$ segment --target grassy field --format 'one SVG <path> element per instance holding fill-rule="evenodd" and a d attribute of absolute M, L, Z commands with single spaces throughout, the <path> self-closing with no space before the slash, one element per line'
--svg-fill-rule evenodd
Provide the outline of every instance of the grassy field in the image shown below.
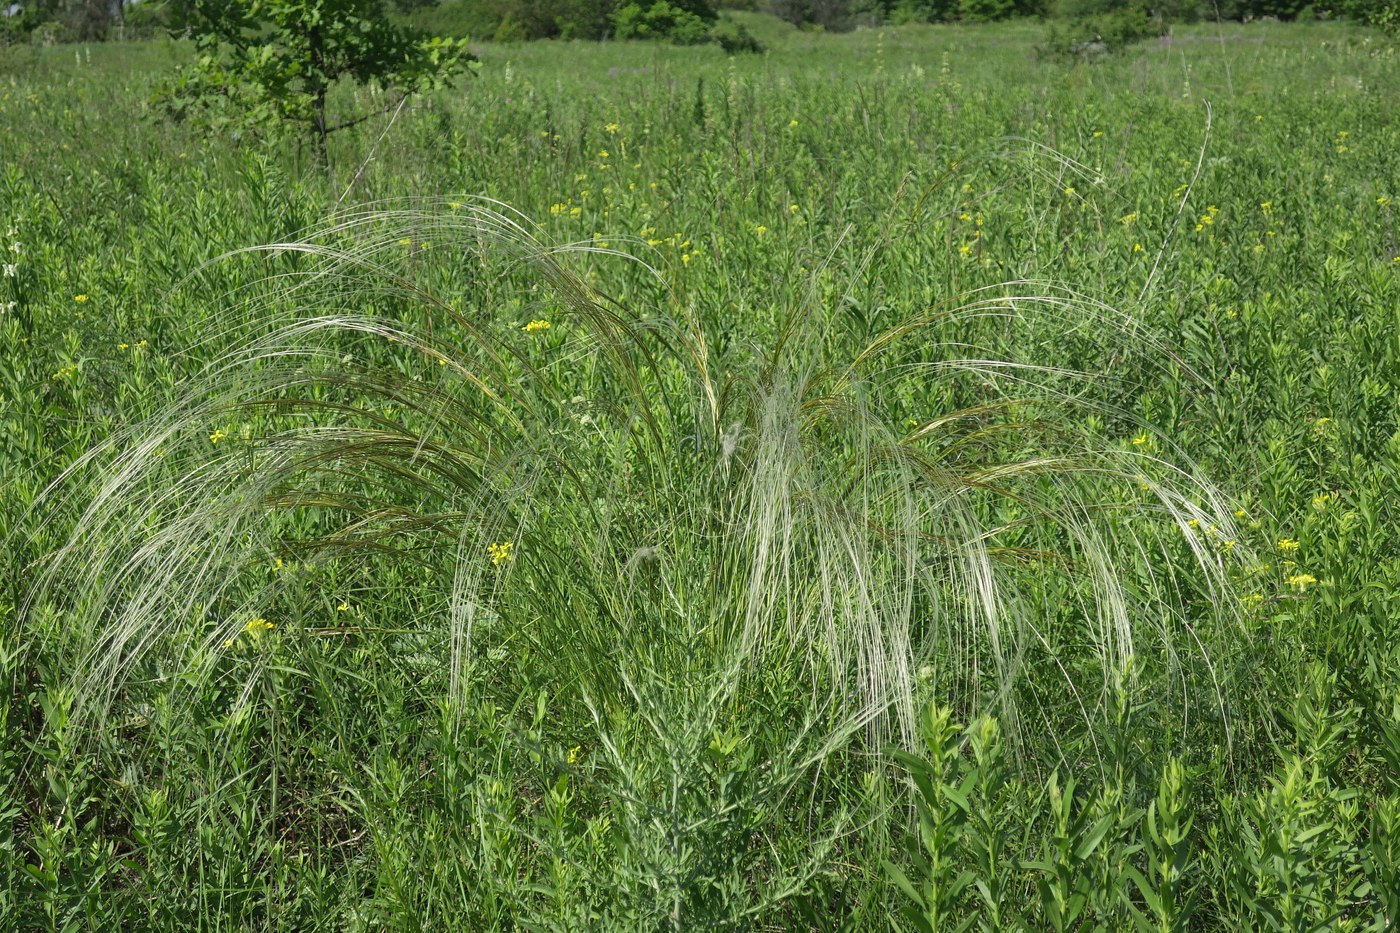
<path fill-rule="evenodd" d="M 292 140 L 207 139 L 158 119 L 151 90 L 189 51 L 175 42 L 0 50 L 0 517 L 5 593 L 0 609 L 0 930 L 678 929 L 1387 930 L 1400 923 L 1400 423 L 1400 56 L 1371 33 L 1338 25 L 1193 26 L 1095 65 L 1038 60 L 1039 26 L 911 27 L 819 36 L 751 18 L 770 51 L 730 60 L 714 47 L 550 43 L 481 47 L 478 76 L 335 137 L 326 171 Z M 337 112 L 377 110 L 383 98 L 342 88 Z"/>

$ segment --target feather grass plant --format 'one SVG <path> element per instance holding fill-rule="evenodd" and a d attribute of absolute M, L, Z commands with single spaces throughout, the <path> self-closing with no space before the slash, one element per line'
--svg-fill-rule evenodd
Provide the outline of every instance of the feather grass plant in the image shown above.
<path fill-rule="evenodd" d="M 624 713 L 659 742 L 694 748 L 747 721 L 768 696 L 772 722 L 803 723 L 795 759 L 809 767 L 855 735 L 912 742 L 918 704 L 931 693 L 964 712 L 995 711 L 1012 732 L 1028 715 L 1056 735 L 1059 712 L 1020 709 L 1019 698 L 1056 694 L 1091 722 L 1124 683 L 1149 671 L 1166 689 L 1228 717 L 1231 676 L 1214 659 L 1232 656 L 1241 637 L 1228 596 L 1227 562 L 1242 557 L 1223 496 L 1182 459 L 1096 438 L 1086 425 L 1129 418 L 1102 401 L 1101 377 L 996 354 L 980 341 L 1036 321 L 1067 333 L 1129 343 L 1175 366 L 1126 316 L 1066 290 L 1017 282 L 913 315 L 864 342 L 853 342 L 835 310 L 814 299 L 791 313 L 772 348 L 715 353 L 703 310 L 672 302 L 662 276 L 639 260 L 630 267 L 654 279 L 657 313 L 642 315 L 612 299 L 574 267 L 597 247 L 548 245 L 524 218 L 495 202 L 379 208 L 344 215 L 307 239 L 258 248 L 285 269 L 234 301 L 225 331 L 209 339 L 234 346 L 189 385 L 178 405 L 90 451 L 52 487 L 45 505 L 79 511 L 78 533 L 38 569 L 28 610 L 61 611 L 76 671 L 74 717 L 92 723 L 121 702 L 134 683 L 186 685 L 227 674 L 231 648 L 275 627 L 282 644 L 331 635 L 352 639 L 367 625 L 336 616 L 333 567 L 353 566 L 369 581 L 386 567 L 420 567 L 417 617 L 373 623 L 418 631 L 437 647 L 447 702 L 544 685 L 595 723 L 600 743 L 624 766 L 625 744 L 611 727 Z M 1048 657 L 1059 684 L 1027 683 L 1029 655 Z M 256 665 L 243 670 L 243 702 L 260 676 Z M 306 610 L 306 588 L 321 589 L 319 609 Z M 323 571 L 278 573 L 284 563 Z"/>

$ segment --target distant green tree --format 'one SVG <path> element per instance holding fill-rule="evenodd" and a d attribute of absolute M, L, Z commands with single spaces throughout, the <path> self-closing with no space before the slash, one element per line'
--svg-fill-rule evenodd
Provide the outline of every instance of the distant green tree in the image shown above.
<path fill-rule="evenodd" d="M 167 109 L 175 117 L 200 117 L 213 128 L 236 127 L 261 128 L 283 124 L 299 127 L 309 137 L 322 161 L 327 157 L 327 137 L 333 132 L 360 122 L 373 114 L 355 116 L 332 124 L 327 115 L 327 95 L 336 81 L 377 82 L 398 95 L 389 108 L 405 96 L 439 87 L 473 63 L 465 40 L 430 37 L 392 23 L 383 0 L 190 0 L 184 11 L 184 22 L 196 42 L 197 60 L 162 90 Z"/>
<path fill-rule="evenodd" d="M 1091 59 L 1166 33 L 1167 27 L 1161 17 L 1155 15 L 1142 0 L 1060 0 L 1055 9 L 1056 16 L 1049 26 L 1043 50 L 1055 56 Z"/>
<path fill-rule="evenodd" d="M 1341 0 L 1337 11 L 1347 16 L 1367 23 L 1383 30 L 1392 36 L 1400 36 L 1400 0 Z"/>
<path fill-rule="evenodd" d="M 538 0 L 541 7 L 547 12 L 554 25 L 554 34 L 567 39 L 600 39 L 610 34 L 612 27 L 612 16 L 618 4 L 612 0 Z"/>
<path fill-rule="evenodd" d="M 653 38 L 662 39 L 678 44 L 698 44 L 709 40 L 711 28 L 718 16 L 706 0 L 634 0 L 612 14 L 616 39 L 638 39 Z"/>
<path fill-rule="evenodd" d="M 984 22 L 1000 20 L 1009 18 L 1015 13 L 1015 5 L 1014 0 L 960 0 L 959 7 L 959 19 L 970 22 Z"/>

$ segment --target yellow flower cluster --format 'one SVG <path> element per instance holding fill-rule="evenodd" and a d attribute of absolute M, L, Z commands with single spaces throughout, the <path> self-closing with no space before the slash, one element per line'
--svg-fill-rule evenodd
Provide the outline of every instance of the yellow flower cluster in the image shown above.
<path fill-rule="evenodd" d="M 548 320 L 539 319 L 530 321 L 521 328 L 528 333 L 535 334 L 542 333 L 548 330 L 551 325 Z"/>
<path fill-rule="evenodd" d="M 487 546 L 487 554 L 493 565 L 500 566 L 512 560 L 513 556 L 512 552 L 513 546 L 513 542 L 506 542 L 492 543 Z"/>
<path fill-rule="evenodd" d="M 1288 585 L 1297 589 L 1299 593 L 1304 592 L 1307 586 L 1317 583 L 1317 579 L 1312 575 L 1305 573 L 1299 573 L 1290 576 L 1285 580 Z"/>
<path fill-rule="evenodd" d="M 243 626 L 243 633 L 256 639 L 261 637 L 261 635 L 274 629 L 275 625 L 264 618 L 259 617 L 251 620 Z"/>
<path fill-rule="evenodd" d="M 260 641 L 263 635 L 273 630 L 276 626 L 265 618 L 259 617 L 248 621 L 240 631 L 240 635 L 245 635 L 255 642 Z M 238 636 L 223 641 L 223 648 L 227 649 L 233 647 Z"/>

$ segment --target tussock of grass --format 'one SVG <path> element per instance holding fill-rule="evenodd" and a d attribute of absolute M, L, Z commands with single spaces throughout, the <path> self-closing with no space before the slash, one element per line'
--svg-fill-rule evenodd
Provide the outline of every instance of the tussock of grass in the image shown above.
<path fill-rule="evenodd" d="M 425 568 L 419 626 L 441 647 L 449 698 L 483 690 L 483 653 L 529 643 L 535 676 L 600 712 L 632 707 L 704 730 L 741 708 L 756 682 L 799 684 L 820 741 L 862 730 L 913 741 L 916 706 L 927 689 L 968 712 L 992 708 L 1016 724 L 1030 652 L 1053 658 L 1064 683 L 1030 687 L 1068 696 L 1088 719 L 1135 671 L 1203 681 L 1223 713 L 1230 685 L 1211 664 L 1214 652 L 1236 640 L 1218 539 L 1236 538 L 1223 498 L 1190 469 L 1139 451 L 1107 447 L 1082 427 L 1088 415 L 1126 417 L 1096 399 L 1095 375 L 998 356 L 959 335 L 1015 328 L 1028 318 L 1102 340 L 1144 341 L 1130 319 L 1073 293 L 1016 282 L 894 324 L 849 358 L 839 358 L 834 310 L 814 305 L 793 310 L 775 347 L 716 356 L 697 316 L 671 301 L 657 274 L 655 313 L 643 316 L 609 298 L 574 267 L 593 248 L 548 245 L 523 218 L 490 201 L 382 209 L 346 215 L 304 241 L 259 250 L 286 268 L 230 309 L 257 338 L 227 350 L 166 412 L 92 450 L 55 485 L 50 499 L 78 496 L 80 474 L 98 477 L 73 536 L 40 573 L 32 601 L 63 606 L 82 652 L 79 713 L 104 714 L 133 677 L 210 678 L 251 619 L 273 619 L 285 638 L 306 637 L 310 622 L 285 608 L 293 575 L 267 572 L 279 556 L 318 566 L 410 560 Z M 464 278 L 474 293 L 517 297 L 538 331 L 447 299 L 424 272 Z M 1074 636 L 1025 608 L 1050 575 L 1057 581 Z M 1158 559 L 1165 537 L 1140 527 L 1164 519 L 1178 526 L 1191 560 Z M 909 387 L 950 400 L 946 411 L 908 409 Z M 507 559 L 487 559 L 496 542 L 512 543 Z M 1183 579 L 1158 568 L 1191 568 Z"/>

